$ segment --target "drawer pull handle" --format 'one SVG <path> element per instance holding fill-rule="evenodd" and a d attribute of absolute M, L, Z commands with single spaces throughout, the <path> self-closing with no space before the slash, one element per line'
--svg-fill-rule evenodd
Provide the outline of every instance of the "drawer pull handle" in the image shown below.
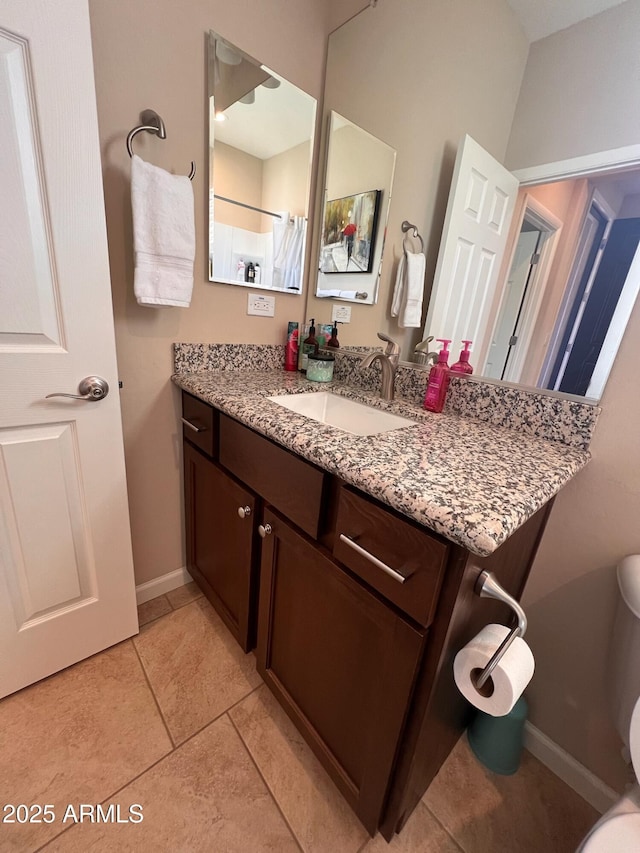
<path fill-rule="evenodd" d="M 251 516 L 251 507 L 247 505 L 243 507 L 238 507 L 237 511 L 240 518 L 243 519 L 247 518 Z"/>
<path fill-rule="evenodd" d="M 258 526 L 258 532 L 261 538 L 265 538 L 272 533 L 272 529 L 271 525 L 267 523 L 268 524 L 262 525 L 262 524 Z"/>
<path fill-rule="evenodd" d="M 206 427 L 199 427 L 195 425 L 183 417 L 181 417 L 182 423 L 187 427 L 197 433 L 206 431 Z"/>
<path fill-rule="evenodd" d="M 403 584 L 410 577 L 412 573 L 408 574 L 404 574 L 390 567 L 356 543 L 353 539 L 344 534 L 340 534 L 340 540 L 383 571 L 395 580 Z"/>

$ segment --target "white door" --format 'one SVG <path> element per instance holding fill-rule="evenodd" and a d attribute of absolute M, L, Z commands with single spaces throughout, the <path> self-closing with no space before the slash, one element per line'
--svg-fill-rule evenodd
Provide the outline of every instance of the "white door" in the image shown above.
<path fill-rule="evenodd" d="M 137 623 L 105 226 L 87 0 L 2 0 L 0 7 L 0 389 L 0 696 L 6 695 L 136 633 Z M 54 392 L 76 393 L 80 380 L 93 374 L 105 378 L 111 390 L 102 401 L 45 397 Z"/>
<path fill-rule="evenodd" d="M 424 329 L 423 339 L 430 335 L 453 340 L 452 353 L 456 352 L 461 340 L 472 340 L 479 350 L 486 333 L 489 316 L 519 185 L 518 180 L 467 134 L 458 149 L 430 302 Z"/>
<path fill-rule="evenodd" d="M 532 267 L 533 260 L 541 234 L 538 229 L 524 230 L 528 223 L 523 223 L 505 286 L 505 291 L 492 339 L 485 367 L 481 373 L 487 378 L 503 379 L 503 374 L 511 349 L 515 344 L 516 328 Z"/>

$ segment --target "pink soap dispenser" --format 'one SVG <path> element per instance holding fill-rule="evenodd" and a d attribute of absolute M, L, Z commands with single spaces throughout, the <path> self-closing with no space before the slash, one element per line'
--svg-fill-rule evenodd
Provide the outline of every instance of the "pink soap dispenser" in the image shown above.
<path fill-rule="evenodd" d="M 450 367 L 451 372 L 455 372 L 469 375 L 473 373 L 473 369 L 469 362 L 469 348 L 473 341 L 463 340 L 464 348 L 460 353 L 459 359 L 460 360 Z"/>
<path fill-rule="evenodd" d="M 432 412 L 440 413 L 443 409 L 447 390 L 449 382 L 449 367 L 448 363 L 449 351 L 448 346 L 451 340 L 441 339 L 437 339 L 443 346 L 439 354 L 438 362 L 431 367 L 424 402 L 424 408 Z"/>

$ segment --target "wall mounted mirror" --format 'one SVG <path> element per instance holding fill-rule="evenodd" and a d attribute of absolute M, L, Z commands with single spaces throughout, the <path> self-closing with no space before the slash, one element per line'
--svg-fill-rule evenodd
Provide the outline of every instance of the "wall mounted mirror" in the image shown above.
<path fill-rule="evenodd" d="M 320 225 L 320 244 L 316 291 L 317 298 L 333 298 L 373 305 L 377 300 L 384 248 L 384 241 L 392 188 L 396 154 L 394 149 L 332 110 L 330 114 L 323 200 Z"/>
<path fill-rule="evenodd" d="M 316 106 L 314 99 L 229 42 L 210 31 L 208 49 L 209 138 L 209 281 L 296 294 L 302 293 L 308 238 L 307 226 Z"/>
<path fill-rule="evenodd" d="M 517 175 L 509 172 L 467 137 L 459 148 L 423 335 L 454 340 L 473 339 L 474 363 L 480 376 L 598 400 L 601 396 L 640 286 L 640 170 L 625 168 L 521 186 Z M 470 204 L 475 182 L 483 175 L 483 196 L 478 205 Z"/>
<path fill-rule="evenodd" d="M 486 322 L 474 341 L 471 360 L 479 376 L 599 399 L 636 297 L 640 259 L 632 221 L 640 211 L 640 196 L 628 163 L 605 163 L 606 173 L 547 174 L 531 180 L 527 173 L 540 164 L 568 160 L 589 151 L 602 152 L 606 146 L 594 141 L 600 120 L 556 105 L 552 124 L 538 118 L 553 90 L 565 82 L 526 64 L 531 51 L 513 9 L 506 4 L 495 5 L 493 26 L 487 29 L 484 4 L 456 3 L 426 10 L 406 0 L 366 8 L 330 35 L 324 102 L 326 110 L 335 110 L 390 144 L 397 152 L 393 194 L 386 237 L 385 263 L 379 286 L 378 305 L 366 312 L 354 306 L 350 325 L 340 329 L 342 346 L 377 346 L 376 331 L 384 331 L 402 344 L 402 361 L 411 360 L 416 346 L 428 335 L 450 338 L 446 330 L 430 324 L 404 330 L 390 315 L 391 295 L 402 246 L 401 221 L 416 222 L 426 244 L 427 266 L 422 317 L 427 317 L 431 300 L 444 293 L 452 311 L 462 314 L 485 300 Z M 459 141 L 466 132 L 517 176 L 512 229 L 491 262 L 500 288 L 457 298 L 450 274 L 438 281 L 436 273 Z M 606 303 L 607 324 L 591 323 L 603 359 L 596 352 L 588 332 L 578 346 L 590 353 L 580 364 L 569 365 L 569 354 L 579 337 L 585 295 L 596 292 L 598 266 L 607 281 L 609 259 L 602 252 L 603 227 L 615 238 L 625 230 L 626 271 L 617 283 L 620 298 Z M 619 73 L 608 68 L 619 61 L 605 52 L 590 49 L 591 64 L 585 72 L 607 79 Z M 568 68 L 582 68 L 585 49 L 560 32 Z M 309 315 L 327 323 L 320 302 L 310 294 Z M 450 351 L 457 358 L 461 340 L 454 340 Z M 516 298 L 512 283 L 517 276 L 521 295 Z M 632 145 L 635 137 L 610 146 Z M 475 30 L 483 32 L 483 42 L 473 38 Z M 548 150 L 561 150 L 561 156 L 548 156 Z"/>

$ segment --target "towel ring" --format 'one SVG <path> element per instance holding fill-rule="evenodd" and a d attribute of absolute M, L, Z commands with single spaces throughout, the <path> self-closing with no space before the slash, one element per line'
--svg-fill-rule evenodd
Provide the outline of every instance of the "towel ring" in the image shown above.
<path fill-rule="evenodd" d="M 127 134 L 126 144 L 127 152 L 131 158 L 133 155 L 132 142 L 136 135 L 143 131 L 155 134 L 161 139 L 166 139 L 166 130 L 164 122 L 160 116 L 153 110 L 148 109 L 143 111 L 139 116 L 143 124 L 134 128 Z M 191 160 L 191 169 L 188 177 L 192 181 L 196 173 L 196 168 L 195 163 Z"/>
<path fill-rule="evenodd" d="M 406 220 L 403 221 L 401 226 L 402 230 L 405 234 L 413 228 L 413 238 L 420 240 L 421 251 L 423 254 L 425 248 L 423 238 L 419 233 L 417 227 L 413 224 Z M 403 247 L 407 252 L 407 236 L 403 240 Z"/>

